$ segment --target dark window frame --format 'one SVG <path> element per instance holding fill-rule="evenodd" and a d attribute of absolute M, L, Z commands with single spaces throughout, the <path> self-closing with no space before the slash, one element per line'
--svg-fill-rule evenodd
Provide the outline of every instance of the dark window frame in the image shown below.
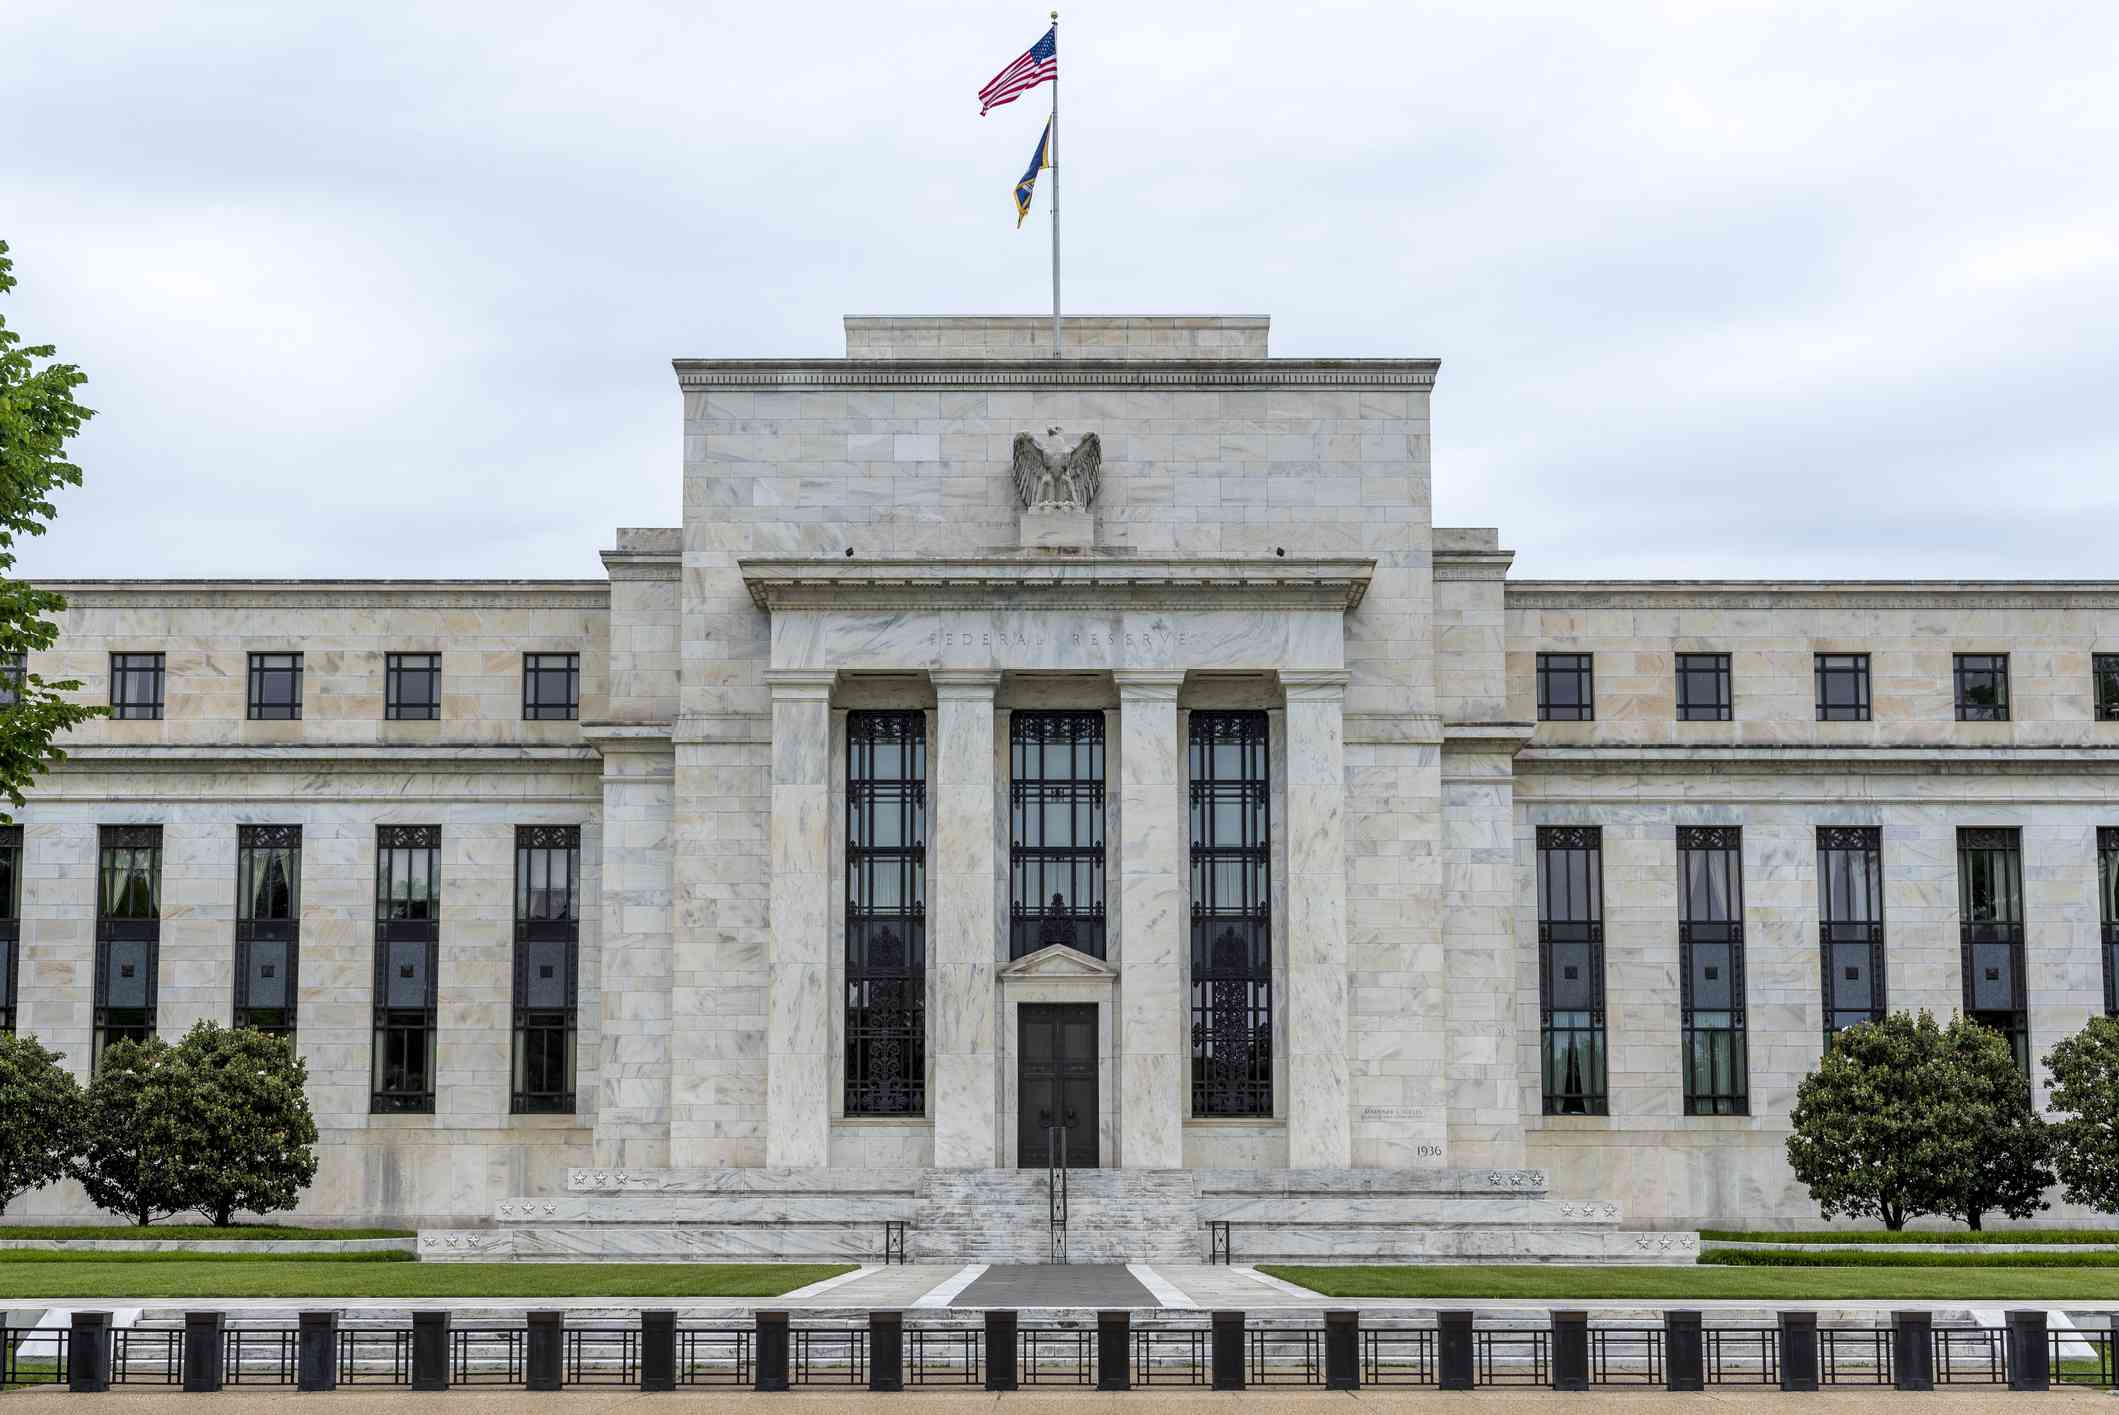
<path fill-rule="evenodd" d="M 580 654 L 576 652 L 524 652 L 522 667 L 523 721 L 578 721 L 580 692 Z M 558 680 L 563 702 L 549 696 L 554 678 Z"/>
<path fill-rule="evenodd" d="M 373 1017 L 370 1113 L 432 1114 L 435 1103 L 438 1051 L 438 964 L 441 903 L 440 826 L 386 826 L 377 829 Z M 393 951 L 423 947 L 424 997 L 418 1005 L 392 1007 L 389 1000 Z M 424 878 L 425 897 L 416 900 L 410 884 L 415 875 Z M 415 1044 L 418 1052 L 417 1078 L 424 1084 L 407 1084 L 416 1069 L 410 1064 Z M 389 1084 L 394 1069 L 399 1082 Z"/>
<path fill-rule="evenodd" d="M 1685 1114 L 1690 1115 L 1749 1115 L 1742 835 L 1739 826 L 1678 827 L 1678 857 L 1682 1062 Z M 1728 1007 L 1700 1008 L 1699 987 L 1718 968 L 1727 968 Z M 1693 857 L 1697 857 L 1710 881 L 1719 867 L 1724 887 L 1719 910 L 1711 886 L 1703 895 L 1694 888 Z M 1722 954 L 1716 963 L 1699 958 L 1702 951 Z M 1718 1075 L 1727 1085 L 1711 1084 Z"/>
<path fill-rule="evenodd" d="M 99 1064 L 108 1046 L 122 1039 L 143 1040 L 155 1037 L 158 1024 L 158 989 L 163 828 L 155 824 L 99 826 L 91 1058 L 91 1074 Z M 113 1006 L 111 968 L 126 966 L 119 953 L 129 955 L 139 975 L 141 1006 Z M 144 880 L 144 900 L 136 891 L 134 882 Z"/>
<path fill-rule="evenodd" d="M 385 720 L 414 721 L 438 721 L 442 714 L 442 654 L 438 652 L 388 652 L 385 656 Z M 408 682 L 417 682 L 423 680 L 430 692 L 425 701 L 407 701 L 404 690 Z"/>
<path fill-rule="evenodd" d="M 2093 704 L 2094 720 L 2102 722 L 2119 722 L 2119 654 L 2092 654 Z"/>
<path fill-rule="evenodd" d="M 303 714 L 304 655 L 299 652 L 254 652 L 248 654 L 248 719 L 255 721 L 301 721 Z M 267 687 L 283 680 L 288 699 L 284 702 L 267 696 Z"/>
<path fill-rule="evenodd" d="M 1191 711 L 1187 731 L 1191 901 L 1190 956 L 1190 1040 L 1191 1106 L 1194 1117 L 1272 1117 L 1275 1055 L 1272 928 L 1270 728 L 1265 711 Z M 1224 838 L 1223 826 L 1234 826 L 1234 839 Z"/>
<path fill-rule="evenodd" d="M 1674 654 L 1676 714 L 1677 721 L 1730 721 L 1733 717 L 1733 689 L 1731 655 L 1725 652 L 1704 651 L 1700 652 L 1682 652 Z M 1703 685 L 1708 689 L 1704 700 L 1696 700 L 1696 689 Z"/>
<path fill-rule="evenodd" d="M 2119 1016 L 2119 828 L 2103 827 L 2098 830 L 2099 883 L 2105 1016 Z"/>
<path fill-rule="evenodd" d="M 579 921 L 581 898 L 581 831 L 578 825 L 517 826 L 512 1017 L 511 1114 L 572 1114 L 577 1110 L 579 979 Z M 531 978 L 532 967 L 558 969 L 560 1005 L 535 1005 L 543 978 Z M 563 872 L 563 883 L 554 884 L 554 869 Z M 563 1075 L 563 1084 L 554 1084 L 554 1075 Z M 556 946 L 557 955 L 544 960 Z"/>
<path fill-rule="evenodd" d="M 1957 831 L 1963 1016 L 1993 1028 L 2008 1039 L 2019 1069 L 2028 1080 L 2032 1075 L 2028 1015 L 2024 900 L 2020 829 L 1963 826 Z M 1987 981 L 1999 981 L 2002 968 L 2008 969 L 2009 1005 L 2004 1008 L 1975 1008 L 1975 991 Z"/>
<path fill-rule="evenodd" d="M 1596 826 L 1541 826 L 1536 828 L 1540 1011 L 1540 1061 L 1542 1109 L 1546 1115 L 1606 1115 L 1610 1114 L 1608 1025 L 1602 909 L 1601 828 Z M 1558 950 L 1580 948 L 1578 967 L 1586 968 L 1586 1008 L 1556 1008 L 1554 967 L 1562 965 Z M 1572 861 L 1575 856 L 1584 857 L 1579 880 Z M 1564 861 L 1564 876 L 1556 879 L 1552 871 Z M 1575 1084 L 1558 1084 L 1570 1073 Z"/>
<path fill-rule="evenodd" d="M 1594 653 L 1541 652 L 1536 655 L 1536 714 L 1539 721 L 1595 721 Z M 1552 691 L 1554 682 L 1572 678 L 1578 701 L 1571 703 L 1554 703 Z"/>
<path fill-rule="evenodd" d="M 110 652 L 109 706 L 114 720 L 161 720 L 166 711 L 166 654 L 159 652 Z M 145 674 L 151 687 L 151 695 L 137 698 L 131 691 L 136 674 Z"/>
<path fill-rule="evenodd" d="M 2010 654 L 1953 654 L 1953 682 L 1956 720 L 1968 722 L 1976 721 L 1997 722 L 2010 720 Z M 1972 702 L 1970 694 L 1982 690 L 1992 692 L 1995 701 L 1985 703 Z"/>
<path fill-rule="evenodd" d="M 1871 655 L 1867 653 L 1820 653 L 1815 654 L 1814 672 L 1816 721 L 1870 721 L 1872 717 Z M 1853 702 L 1843 704 L 1831 702 L 1830 685 L 1837 680 L 1851 680 Z"/>
<path fill-rule="evenodd" d="M 926 917 L 928 724 L 925 710 L 858 711 L 847 714 L 847 744 L 842 1105 L 846 1116 L 924 1116 L 927 1109 Z"/>
<path fill-rule="evenodd" d="M 19 999 L 19 955 L 22 869 L 24 861 L 23 830 L 20 825 L 0 825 L 0 1034 L 12 1034 L 17 1030 Z"/>
<path fill-rule="evenodd" d="M 0 710 L 11 708 L 19 702 L 28 678 L 27 651 L 19 650 L 0 658 Z"/>
<path fill-rule="evenodd" d="M 1010 959 L 1020 958 L 1057 942 L 1102 960 L 1107 954 L 1106 806 L 1108 761 L 1105 716 L 1102 710 L 1015 711 L 1010 718 Z M 1064 807 L 1069 844 L 1050 845 L 1050 807 Z M 1068 774 L 1054 777 L 1043 774 L 1056 747 L 1065 751 Z M 1047 887 L 1064 879 L 1067 888 L 1046 896 Z M 1028 771 L 1033 747 L 1038 759 L 1036 775 Z M 1076 838 L 1085 834 L 1094 837 L 1085 843 Z"/>
<path fill-rule="evenodd" d="M 281 1037 L 292 1047 L 296 1036 L 299 1004 L 299 954 L 302 827 L 298 825 L 243 825 L 238 827 L 235 922 L 235 965 L 231 1024 Z M 253 964 L 284 971 L 282 987 L 286 1001 L 284 1007 L 270 1008 L 253 1004 Z M 292 856 L 286 863 L 284 902 L 269 900 L 261 911 L 259 870 L 271 868 L 274 856 Z M 261 963 L 257 955 L 262 951 L 275 956 Z M 265 882 L 263 889 L 268 896 L 272 887 Z"/>
<path fill-rule="evenodd" d="M 1823 1035 L 1827 1049 L 1835 1032 L 1856 1022 L 1881 1021 L 1888 1011 L 1883 869 L 1880 826 L 1826 826 L 1817 828 L 1817 865 Z M 1839 986 L 1844 980 L 1847 958 L 1855 953 L 1867 961 L 1870 1003 L 1865 1007 L 1840 1006 Z M 1839 855 L 1847 858 L 1846 882 L 1852 885 L 1858 863 L 1860 890 L 1838 891 L 1833 887 Z"/>

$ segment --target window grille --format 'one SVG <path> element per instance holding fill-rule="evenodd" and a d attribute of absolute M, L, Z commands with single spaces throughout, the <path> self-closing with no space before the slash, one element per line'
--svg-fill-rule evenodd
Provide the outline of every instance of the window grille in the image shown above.
<path fill-rule="evenodd" d="M 1536 661 L 1537 715 L 1539 720 L 1594 720 L 1594 684 L 1593 655 L 1586 653 L 1539 653 Z"/>
<path fill-rule="evenodd" d="M 512 1113 L 572 1113 L 576 1108 L 581 830 L 568 824 L 517 827 L 513 1013 Z"/>
<path fill-rule="evenodd" d="M 20 825 L 0 826 L 0 1033 L 14 1033 L 17 1028 L 19 976 L 20 898 L 23 836 Z"/>
<path fill-rule="evenodd" d="M 848 744 L 845 954 L 844 1108 L 847 1115 L 921 1115 L 925 1113 L 925 909 L 927 733 L 925 712 L 853 712 L 848 715 Z"/>
<path fill-rule="evenodd" d="M 91 1066 L 98 1065 L 107 1046 L 121 1040 L 143 1041 L 155 1035 L 158 991 L 160 870 L 162 851 L 162 828 L 155 824 L 100 827 L 96 945 Z"/>
<path fill-rule="evenodd" d="M 2097 721 L 2119 721 L 2119 654 L 2095 654 L 2093 660 L 2094 715 Z"/>
<path fill-rule="evenodd" d="M 1868 721 L 1871 717 L 1871 690 L 1870 655 L 1863 653 L 1815 654 L 1816 721 Z"/>
<path fill-rule="evenodd" d="M 373 1066 L 371 1110 L 377 1113 L 431 1113 L 434 1107 L 439 919 L 441 879 L 439 864 L 440 830 L 439 826 L 386 826 L 378 828 Z"/>
<path fill-rule="evenodd" d="M 1270 1116 L 1273 1112 L 1273 995 L 1272 982 L 1268 720 L 1265 712 L 1192 712 L 1189 720 L 1189 805 L 1191 844 L 1191 1022 L 1192 1112 L 1198 1116 Z"/>
<path fill-rule="evenodd" d="M 2020 1070 L 2030 1077 L 2020 836 L 2016 829 L 1966 828 L 1958 831 L 1963 1009 L 1965 1017 L 1996 1029 L 2008 1039 Z"/>
<path fill-rule="evenodd" d="M 298 990 L 301 853 L 302 829 L 294 825 L 246 825 L 238 827 L 237 881 L 233 1025 L 281 1036 L 292 1046 L 295 1032 Z"/>
<path fill-rule="evenodd" d="M 442 658 L 439 653 L 388 653 L 386 657 L 385 720 L 438 720 L 441 715 L 441 688 Z"/>
<path fill-rule="evenodd" d="M 110 654 L 110 705 L 112 718 L 124 720 L 154 720 L 163 718 L 165 707 L 165 656 L 161 653 L 128 653 Z"/>
<path fill-rule="evenodd" d="M 2009 719 L 2009 656 L 2005 654 L 1960 654 L 1954 656 L 1953 667 L 1957 719 L 1961 721 L 2005 721 Z"/>
<path fill-rule="evenodd" d="M 577 720 L 579 713 L 579 653 L 526 653 L 523 657 L 523 716 L 525 720 Z"/>
<path fill-rule="evenodd" d="M 2106 1016 L 2119 1016 L 2119 828 L 2106 827 L 2098 830 L 2100 911 L 2102 923 L 2104 997 Z"/>
<path fill-rule="evenodd" d="M 1543 1110 L 1546 1114 L 1600 1115 L 1609 1113 L 1603 936 L 1601 917 L 1601 831 L 1590 826 L 1547 826 L 1536 830 L 1539 925 Z"/>
<path fill-rule="evenodd" d="M 303 654 L 297 653 L 251 653 L 249 657 L 248 716 L 254 720 L 294 720 L 302 717 Z"/>
<path fill-rule="evenodd" d="M 19 702 L 27 678 L 26 651 L 17 651 L 10 654 L 0 655 L 0 709 L 11 708 Z"/>
<path fill-rule="evenodd" d="M 1726 653 L 1680 653 L 1675 656 L 1676 668 L 1676 707 L 1678 721 L 1729 721 L 1732 716 L 1731 656 Z"/>
<path fill-rule="evenodd" d="M 1053 944 L 1065 944 L 1097 958 L 1105 957 L 1105 720 L 1101 711 L 1017 712 L 1011 715 L 1011 886 L 1010 957 L 1021 957 Z"/>
<path fill-rule="evenodd" d="M 1883 1019 L 1887 1006 L 1884 918 L 1880 831 L 1877 827 L 1820 827 L 1817 833 L 1821 963 L 1825 1041 L 1842 1027 Z"/>
<path fill-rule="evenodd" d="M 1680 968 L 1685 1112 L 1689 1115 L 1748 1115 L 1748 1080 L 1741 832 L 1737 827 L 1680 827 L 1677 837 L 1680 892 Z"/>

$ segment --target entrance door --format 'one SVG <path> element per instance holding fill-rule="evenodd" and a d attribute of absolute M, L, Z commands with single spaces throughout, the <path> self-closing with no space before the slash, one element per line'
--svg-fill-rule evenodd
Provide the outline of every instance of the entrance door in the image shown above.
<path fill-rule="evenodd" d="M 1024 1004 L 1019 1004 L 1018 1164 L 1025 1168 L 1045 1168 L 1058 1132 L 1047 1128 L 1066 1119 L 1065 1162 L 1070 1167 L 1099 1167 L 1097 1043 L 1098 1020 L 1096 1004 Z"/>

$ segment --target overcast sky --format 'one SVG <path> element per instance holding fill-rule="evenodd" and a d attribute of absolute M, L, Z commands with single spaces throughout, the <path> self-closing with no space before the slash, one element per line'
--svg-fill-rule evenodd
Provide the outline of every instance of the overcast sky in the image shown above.
<path fill-rule="evenodd" d="M 1270 313 L 1276 355 L 1435 356 L 1436 520 L 1500 527 L 1521 576 L 2119 576 L 2119 4 L 2044 0 L 1783 4 L 1066 0 L 1062 25 L 1067 305 L 1081 312 Z M 980 120 L 975 91 L 1042 31 L 1049 3 L 392 4 L 7 2 L 0 28 L 0 221 L 22 284 L 0 313 L 86 370 L 96 418 L 75 449 L 88 479 L 21 563 L 34 576 L 594 576 L 613 527 L 680 521 L 678 356 L 839 356 L 842 313 L 1040 312 L 1049 298 L 1044 208 L 1017 232 L 1009 194 L 1043 122 L 1044 91 Z"/>

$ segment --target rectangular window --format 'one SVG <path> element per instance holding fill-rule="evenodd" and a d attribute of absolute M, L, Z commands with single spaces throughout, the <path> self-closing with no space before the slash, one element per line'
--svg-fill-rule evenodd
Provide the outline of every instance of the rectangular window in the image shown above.
<path fill-rule="evenodd" d="M 294 1043 L 297 1001 L 302 833 L 298 825 L 239 825 L 238 842 L 233 1025 L 273 1034 Z"/>
<path fill-rule="evenodd" d="M 1063 944 L 1098 958 L 1105 957 L 1105 720 L 1101 711 L 1016 712 L 1011 715 L 1011 910 L 1010 957 L 1018 958 L 1053 944 Z"/>
<path fill-rule="evenodd" d="M 1677 719 L 1681 721 L 1729 721 L 1732 715 L 1731 657 L 1725 653 L 1680 653 L 1676 655 L 1676 679 Z"/>
<path fill-rule="evenodd" d="M 2102 946 L 2105 1011 L 2106 1016 L 2119 1016 L 2119 828 L 2107 828 L 2098 830 L 2100 911 L 2102 922 Z"/>
<path fill-rule="evenodd" d="M 2095 654 L 2093 658 L 2094 714 L 2097 721 L 2119 721 L 2119 654 Z"/>
<path fill-rule="evenodd" d="M 1685 1113 L 1689 1115 L 1748 1115 L 1748 1090 L 1741 831 L 1734 827 L 1684 827 L 1677 834 L 1680 895 L 1680 967 Z"/>
<path fill-rule="evenodd" d="M 1954 656 L 1953 674 L 1955 686 L 1956 718 L 1961 721 L 2005 721 L 2009 719 L 2009 657 L 2005 654 L 1960 654 Z"/>
<path fill-rule="evenodd" d="M 1539 827 L 1536 834 L 1540 982 L 1543 1111 L 1553 1115 L 1601 1115 L 1609 1113 L 1603 943 L 1601 917 L 1601 833 L 1598 827 Z"/>
<path fill-rule="evenodd" d="M 438 720 L 441 715 L 441 655 L 437 653 L 387 653 L 385 720 Z"/>
<path fill-rule="evenodd" d="M 1994 1028 L 2008 1038 L 2021 1072 L 2030 1077 L 2020 839 L 2017 829 L 1967 828 L 1958 830 L 1963 1005 L 1965 1017 Z"/>
<path fill-rule="evenodd" d="M 20 825 L 0 826 L 0 1034 L 16 1032 L 19 980 L 20 894 L 23 834 Z"/>
<path fill-rule="evenodd" d="M 925 1013 L 926 715 L 922 711 L 849 713 L 848 740 L 845 961 L 844 1108 L 847 1115 L 923 1115 L 925 1111 Z"/>
<path fill-rule="evenodd" d="M 1870 658 L 1868 654 L 1847 653 L 1843 654 L 1822 653 L 1815 655 L 1816 721 L 1867 721 L 1871 719 Z"/>
<path fill-rule="evenodd" d="M 577 1107 L 575 1091 L 580 883 L 580 830 L 578 826 L 523 826 L 517 828 L 513 1024 L 512 1113 L 573 1113 Z"/>
<path fill-rule="evenodd" d="M 249 659 L 248 717 L 253 720 L 294 720 L 302 717 L 302 691 L 303 655 L 299 653 L 251 653 Z"/>
<path fill-rule="evenodd" d="M 575 653 L 527 653 L 523 660 L 523 716 L 525 720 L 576 720 L 579 714 L 579 655 Z"/>
<path fill-rule="evenodd" d="M 1273 1112 L 1273 1010 L 1270 888 L 1270 823 L 1267 714 L 1257 711 L 1191 712 L 1188 733 L 1191 894 L 1191 1041 L 1192 1109 L 1194 1116 L 1270 1116 Z"/>
<path fill-rule="evenodd" d="M 20 700 L 27 676 L 26 663 L 26 652 L 18 651 L 11 654 L 0 655 L 0 709 L 12 707 Z"/>
<path fill-rule="evenodd" d="M 1883 1019 L 1887 1007 L 1880 829 L 1875 827 L 1820 827 L 1817 833 L 1822 989 L 1825 1039 L 1828 1045 L 1832 1034 L 1843 1027 Z"/>
<path fill-rule="evenodd" d="M 386 826 L 378 828 L 373 1063 L 371 1110 L 376 1113 L 432 1113 L 434 1104 L 440 891 L 439 826 Z"/>
<path fill-rule="evenodd" d="M 157 825 L 127 825 L 100 828 L 94 999 L 91 1066 L 99 1065 L 106 1046 L 121 1040 L 144 1040 L 155 1035 L 159 952 L 159 891 L 163 828 Z"/>
<path fill-rule="evenodd" d="M 112 718 L 124 720 L 157 720 L 163 718 L 165 699 L 165 656 L 161 653 L 127 653 L 110 654 L 110 704 Z"/>
<path fill-rule="evenodd" d="M 1594 720 L 1593 654 L 1584 653 L 1539 653 L 1536 662 L 1537 716 L 1540 721 Z"/>

